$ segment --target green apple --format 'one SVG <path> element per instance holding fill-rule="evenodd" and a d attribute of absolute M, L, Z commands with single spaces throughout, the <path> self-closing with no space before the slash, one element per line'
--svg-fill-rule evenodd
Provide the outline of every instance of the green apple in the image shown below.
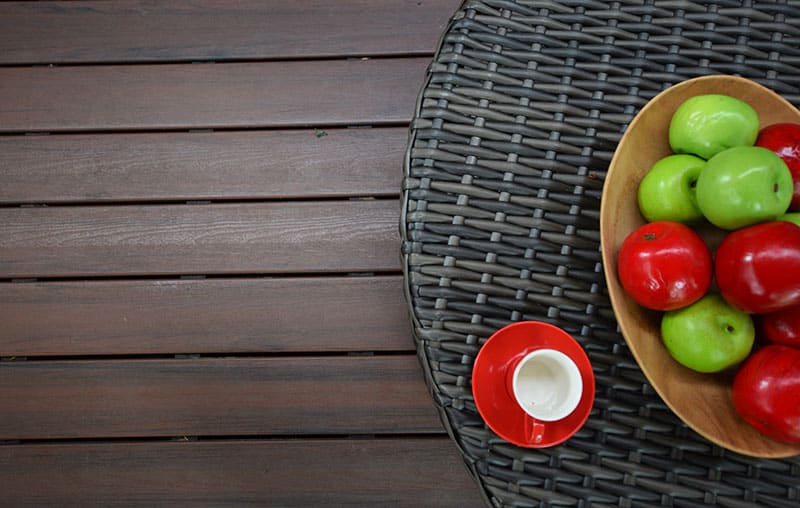
<path fill-rule="evenodd" d="M 753 146 L 759 131 L 759 118 L 757 113 L 750 105 L 743 101 L 730 96 L 719 94 L 708 94 L 691 97 L 681 104 L 673 115 L 669 127 L 669 142 L 673 152 L 694 154 L 706 160 L 728 148 L 739 146 Z"/>
<path fill-rule="evenodd" d="M 638 190 L 638 203 L 641 213 L 648 222 L 652 222 L 664 220 L 685 223 L 690 223 L 698 220 L 703 217 L 696 201 L 695 190 L 696 182 L 701 170 L 706 162 L 698 157 L 686 154 L 673 154 L 665 157 L 656 162 L 641 181 Z"/>
<path fill-rule="evenodd" d="M 720 295 L 710 293 L 691 305 L 665 313 L 662 318 L 661 327 L 662 339 L 671 356 L 681 364 L 693 370 L 704 373 L 718 372 L 740 363 L 748 356 L 753 346 L 755 335 L 754 323 L 750 315 L 734 308 L 725 302 Z"/>
<path fill-rule="evenodd" d="M 734 147 L 719 153 L 708 161 L 698 177 L 696 188 L 696 197 L 699 208 L 708 221 L 722 229 L 731 230 L 766 221 L 774 220 L 786 213 L 792 198 L 794 184 L 790 170 L 780 157 L 770 150 L 759 147 Z"/>
<path fill-rule="evenodd" d="M 791 222 L 799 226 L 800 226 L 800 212 L 791 212 L 782 215 L 776 220 Z"/>

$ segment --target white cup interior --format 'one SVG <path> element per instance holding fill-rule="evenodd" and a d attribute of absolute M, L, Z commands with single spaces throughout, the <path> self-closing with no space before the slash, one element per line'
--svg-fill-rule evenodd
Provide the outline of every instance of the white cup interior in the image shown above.
<path fill-rule="evenodd" d="M 564 418 L 574 411 L 581 398 L 583 385 L 579 369 L 573 360 L 562 352 L 552 349 L 539 349 L 528 354 L 519 363 L 514 371 L 512 385 L 515 398 L 522 409 L 531 416 L 541 421 L 555 421 Z"/>

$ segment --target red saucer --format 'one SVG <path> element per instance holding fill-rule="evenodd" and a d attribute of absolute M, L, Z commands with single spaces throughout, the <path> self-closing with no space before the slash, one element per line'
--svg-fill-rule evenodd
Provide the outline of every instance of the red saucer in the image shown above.
<path fill-rule="evenodd" d="M 511 324 L 495 332 L 480 350 L 473 367 L 472 384 L 473 396 L 479 412 L 489 427 L 498 435 L 508 441 L 519 446 L 534 448 L 554 446 L 565 441 L 581 428 L 587 419 L 593 406 L 595 391 L 595 380 L 590 361 L 580 344 L 570 335 L 562 329 L 544 322 L 526 321 Z M 516 402 L 510 387 L 511 374 L 519 361 L 530 352 L 543 348 L 556 349 L 566 354 L 575 361 L 581 373 L 583 384 L 583 394 L 577 408 L 568 416 L 560 420 L 550 422 L 537 420 L 523 411 Z"/>

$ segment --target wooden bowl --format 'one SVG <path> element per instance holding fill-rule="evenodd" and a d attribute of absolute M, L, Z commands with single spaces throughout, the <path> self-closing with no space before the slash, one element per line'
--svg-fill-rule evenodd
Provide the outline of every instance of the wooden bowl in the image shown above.
<path fill-rule="evenodd" d="M 610 165 L 604 185 L 601 207 L 600 227 L 603 263 L 612 305 L 623 335 L 633 355 L 649 381 L 667 405 L 690 427 L 709 440 L 727 449 L 750 456 L 765 458 L 780 458 L 800 454 L 800 444 L 790 445 L 765 437 L 748 424 L 735 412 L 731 396 L 732 372 L 716 374 L 701 374 L 682 366 L 673 359 L 663 345 L 660 335 L 660 313 L 643 309 L 623 291 L 616 272 L 617 253 L 626 235 L 645 222 L 639 211 L 636 197 L 639 183 L 651 166 L 659 159 L 671 153 L 668 141 L 668 125 L 673 114 L 681 103 L 692 96 L 713 93 L 730 95 L 748 103 L 758 112 L 761 126 L 787 121 L 800 122 L 800 113 L 787 101 L 770 90 L 750 80 L 733 76 L 715 75 L 685 81 L 662 92 L 645 105 L 630 124 L 620 142 Z M 718 243 L 721 233 L 702 232 L 713 250 Z"/>

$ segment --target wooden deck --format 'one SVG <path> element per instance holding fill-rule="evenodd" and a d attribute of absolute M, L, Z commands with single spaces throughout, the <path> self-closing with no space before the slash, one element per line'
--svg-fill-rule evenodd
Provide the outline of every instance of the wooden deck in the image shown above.
<path fill-rule="evenodd" d="M 114 2 L 0 2 L 0 506 L 481 506 L 481 497 L 456 448 L 444 432 L 417 361 L 403 291 L 399 247 L 400 184 L 408 124 L 434 48 L 459 0 L 309 0 L 156 2 L 135 0 Z"/>

